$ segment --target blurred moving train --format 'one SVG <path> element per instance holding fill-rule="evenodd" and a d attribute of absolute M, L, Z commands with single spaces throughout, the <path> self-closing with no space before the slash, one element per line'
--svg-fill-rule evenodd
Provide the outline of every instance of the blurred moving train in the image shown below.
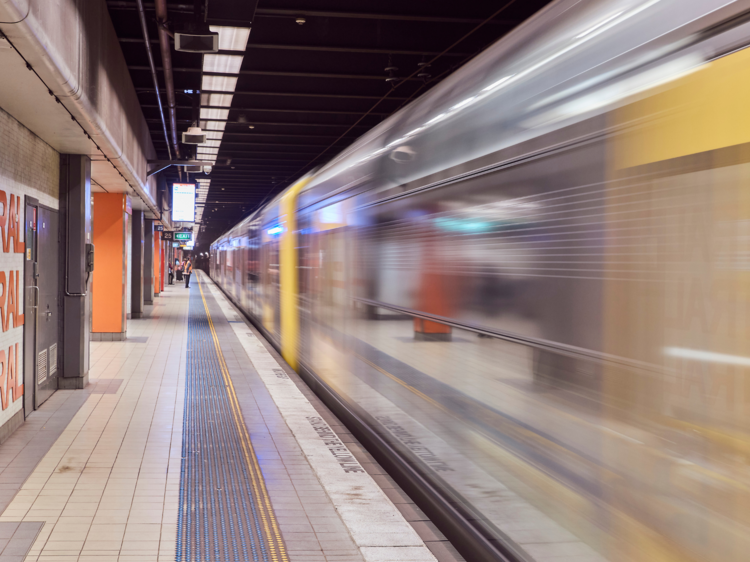
<path fill-rule="evenodd" d="M 750 51 L 750 0 L 558 0 L 415 101 L 383 122 L 315 173 L 296 183 L 211 245 L 210 276 L 266 333 L 293 367 L 313 374 L 469 521 L 506 559 L 545 561 L 747 561 L 750 557 Z"/>

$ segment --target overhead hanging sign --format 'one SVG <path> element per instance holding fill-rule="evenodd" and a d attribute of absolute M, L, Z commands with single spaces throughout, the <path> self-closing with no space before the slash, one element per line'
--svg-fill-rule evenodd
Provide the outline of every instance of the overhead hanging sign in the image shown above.
<path fill-rule="evenodd" d="M 174 235 L 174 240 L 191 240 L 192 238 L 192 232 L 175 232 Z"/>
<path fill-rule="evenodd" d="M 195 184 L 191 184 L 173 183 L 172 213 L 172 222 L 194 222 L 195 218 L 195 194 L 196 188 Z"/>

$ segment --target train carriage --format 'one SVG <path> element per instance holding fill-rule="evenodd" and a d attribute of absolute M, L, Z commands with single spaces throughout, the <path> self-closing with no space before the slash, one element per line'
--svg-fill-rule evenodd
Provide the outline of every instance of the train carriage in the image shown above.
<path fill-rule="evenodd" d="M 510 559 L 542 561 L 565 555 L 577 560 L 745 560 L 750 549 L 750 332 L 749 247 L 750 233 L 750 108 L 750 2 L 714 0 L 557 1 L 421 97 L 376 127 L 326 165 L 289 188 L 242 224 L 212 245 L 211 276 L 281 350 L 287 362 L 332 395 L 442 499 L 446 507 Z M 226 249 L 241 236 L 246 253 L 240 283 Z"/>

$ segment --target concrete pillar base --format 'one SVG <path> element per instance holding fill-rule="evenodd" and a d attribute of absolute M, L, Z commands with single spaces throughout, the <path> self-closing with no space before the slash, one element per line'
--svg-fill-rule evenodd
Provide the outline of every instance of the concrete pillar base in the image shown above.
<path fill-rule="evenodd" d="M 89 382 L 89 376 L 87 372 L 85 375 L 80 377 L 58 378 L 58 389 L 73 390 L 77 390 L 85 388 Z"/>
<path fill-rule="evenodd" d="M 0 445 L 11 436 L 15 430 L 23 424 L 24 420 L 24 413 L 23 409 L 17 412 L 7 421 L 0 427 Z"/>
<path fill-rule="evenodd" d="M 124 341 L 126 338 L 126 332 L 91 332 L 91 341 Z"/>

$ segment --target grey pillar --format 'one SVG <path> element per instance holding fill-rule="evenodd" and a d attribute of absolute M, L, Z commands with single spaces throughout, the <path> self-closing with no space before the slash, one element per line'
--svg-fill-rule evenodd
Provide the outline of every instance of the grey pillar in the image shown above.
<path fill-rule="evenodd" d="M 144 245 L 144 211 L 133 210 L 132 217 L 132 244 L 131 287 L 131 318 L 142 318 L 144 307 Z"/>
<path fill-rule="evenodd" d="M 88 384 L 91 313 L 90 274 L 86 272 L 86 244 L 92 242 L 92 212 L 90 182 L 91 170 L 91 161 L 87 155 L 60 155 L 60 227 L 61 251 L 64 265 L 62 295 L 63 304 L 62 357 L 62 372 L 58 379 L 59 388 L 70 389 L 82 389 Z"/>
<path fill-rule="evenodd" d="M 153 254 L 154 224 L 154 219 L 145 219 L 144 224 L 144 251 L 143 288 L 143 294 L 144 304 L 152 305 L 154 301 L 153 276 L 153 268 L 154 258 Z"/>

